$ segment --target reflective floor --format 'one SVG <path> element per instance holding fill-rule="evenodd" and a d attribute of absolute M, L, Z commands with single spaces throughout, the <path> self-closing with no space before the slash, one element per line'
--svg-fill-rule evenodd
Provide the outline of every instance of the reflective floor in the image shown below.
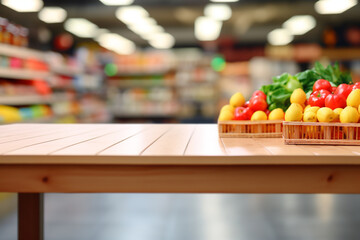
<path fill-rule="evenodd" d="M 360 240 L 360 195 L 304 195 L 286 194 L 282 195 L 230 194 L 45 194 L 45 240 L 52 240 L 244 240 L 301 240 L 305 239 L 328 240 Z M 17 239 L 16 228 L 16 211 L 0 219 L 0 240 L 13 240 Z"/>

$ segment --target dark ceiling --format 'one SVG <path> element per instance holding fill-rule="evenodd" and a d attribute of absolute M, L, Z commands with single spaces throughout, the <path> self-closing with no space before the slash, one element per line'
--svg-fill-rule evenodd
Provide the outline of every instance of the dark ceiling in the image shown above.
<path fill-rule="evenodd" d="M 344 26 L 355 25 L 360 27 L 360 4 L 359 4 L 342 14 L 334 15 L 320 15 L 315 12 L 314 7 L 314 1 L 307 0 L 299 1 L 284 1 L 278 0 L 274 1 L 258 0 L 241 0 L 235 3 L 230 3 L 233 11 L 232 18 L 225 22 L 222 29 L 221 37 L 229 38 L 240 45 L 263 45 L 267 42 L 266 37 L 269 32 L 274 29 L 280 27 L 282 23 L 292 16 L 297 15 L 309 14 L 314 16 L 317 21 L 317 25 L 314 29 L 302 36 L 297 36 L 294 41 L 297 42 L 317 42 L 321 41 L 323 30 L 328 27 L 338 28 Z M 149 13 L 164 29 L 175 37 L 176 41 L 176 46 L 198 46 L 199 42 L 195 39 L 194 32 L 194 21 L 196 17 L 203 15 L 203 9 L 209 0 L 135 0 L 134 4 L 144 6 Z M 69 18 L 76 17 L 82 17 L 88 19 L 102 28 L 106 28 L 123 36 L 133 41 L 140 46 L 148 46 L 146 41 L 142 39 L 130 30 L 121 22 L 115 16 L 116 7 L 110 6 L 106 6 L 97 0 L 80 1 L 72 0 L 44 0 L 45 6 L 60 6 L 67 10 Z M 8 18 L 14 22 L 18 23 L 30 28 L 34 36 L 39 28 L 47 28 L 55 35 L 65 31 L 62 24 L 46 24 L 37 19 L 37 13 L 18 13 L 0 4 L 0 16 Z M 79 41 L 88 41 L 92 39 L 76 39 Z"/>

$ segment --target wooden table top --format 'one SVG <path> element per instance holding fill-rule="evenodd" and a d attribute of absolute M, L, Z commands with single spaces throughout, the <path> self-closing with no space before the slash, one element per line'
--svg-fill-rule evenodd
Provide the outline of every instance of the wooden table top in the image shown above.
<path fill-rule="evenodd" d="M 217 164 L 221 165 L 232 164 L 264 164 L 268 165 L 277 164 L 360 164 L 360 146 L 329 146 L 307 145 L 284 145 L 282 138 L 259 138 L 255 139 L 247 138 L 218 138 L 217 124 L 13 124 L 0 126 L 0 164 L 120 164 L 175 164 L 180 165 L 187 164 Z"/>
<path fill-rule="evenodd" d="M 360 146 L 344 146 L 284 145 L 282 138 L 274 139 L 219 138 L 217 124 L 14 124 L 0 126 L 0 191 L 11 192 L 149 192 L 175 193 L 180 192 L 193 193 L 360 193 Z"/>

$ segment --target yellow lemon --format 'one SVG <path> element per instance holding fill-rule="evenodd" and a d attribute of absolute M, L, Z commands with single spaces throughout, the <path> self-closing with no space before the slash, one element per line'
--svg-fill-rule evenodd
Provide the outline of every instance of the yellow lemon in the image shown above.
<path fill-rule="evenodd" d="M 227 110 L 233 112 L 234 112 L 235 108 L 232 106 L 228 104 L 229 105 L 225 105 L 221 108 L 220 112 Z"/>
<path fill-rule="evenodd" d="M 218 121 L 226 121 L 233 120 L 234 116 L 233 112 L 232 112 L 228 110 L 223 110 L 225 111 L 221 111 L 219 115 Z"/>
<path fill-rule="evenodd" d="M 310 106 L 309 108 L 305 109 L 305 112 L 310 111 L 316 113 L 317 113 L 317 111 L 321 108 L 317 106 L 315 106 L 311 107 L 310 105 L 307 106 Z"/>
<path fill-rule="evenodd" d="M 279 108 L 275 108 L 277 109 L 272 110 L 269 115 L 268 118 L 270 120 L 283 120 L 284 118 L 285 113 L 284 113 L 283 109 Z"/>
<path fill-rule="evenodd" d="M 240 92 L 236 92 L 238 93 L 233 94 L 231 98 L 230 99 L 229 104 L 235 108 L 236 107 L 243 106 L 245 102 L 245 98 L 243 96 Z"/>
<path fill-rule="evenodd" d="M 306 99 L 306 94 L 303 90 L 302 88 L 297 88 L 299 89 L 295 89 L 291 95 L 290 100 L 291 103 L 297 103 L 301 104 L 301 105 L 305 103 L 307 98 Z"/>
<path fill-rule="evenodd" d="M 308 110 L 306 109 L 308 109 L 312 106 L 310 105 L 306 105 L 305 109 L 304 107 L 304 112 Z"/>
<path fill-rule="evenodd" d="M 266 120 L 267 120 L 267 116 L 265 112 L 261 111 L 256 111 L 256 113 L 255 111 L 251 117 L 251 121 Z"/>
<path fill-rule="evenodd" d="M 295 103 L 290 104 L 293 105 L 300 109 L 302 113 L 303 112 L 304 112 L 305 105 L 303 104 Z"/>
<path fill-rule="evenodd" d="M 303 116 L 303 121 L 306 122 L 317 122 L 317 114 L 315 112 L 311 111 L 306 111 Z"/>
<path fill-rule="evenodd" d="M 291 104 L 289 108 L 286 110 L 285 115 L 285 121 L 301 121 L 302 119 L 302 108 L 300 104 L 294 103 L 292 104 Z"/>
<path fill-rule="evenodd" d="M 359 119 L 359 114 L 356 108 L 349 106 L 347 106 L 341 111 L 340 116 L 340 122 L 343 123 L 357 123 Z"/>
<path fill-rule="evenodd" d="M 337 122 L 338 122 L 340 118 L 340 115 L 343 109 L 341 108 L 337 108 L 333 110 L 334 114 L 334 120 L 332 121 Z"/>
<path fill-rule="evenodd" d="M 349 106 L 353 107 L 358 108 L 360 104 L 360 89 L 356 89 L 352 91 L 348 96 L 346 101 L 347 105 L 348 106 Z"/>
<path fill-rule="evenodd" d="M 334 114 L 332 110 L 333 109 L 331 109 L 327 107 L 324 107 L 320 108 L 317 112 L 317 118 L 319 122 L 332 122 L 334 118 Z"/>

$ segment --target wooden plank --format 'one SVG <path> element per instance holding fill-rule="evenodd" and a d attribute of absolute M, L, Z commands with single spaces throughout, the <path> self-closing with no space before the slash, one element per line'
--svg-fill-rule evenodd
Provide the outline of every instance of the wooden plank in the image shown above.
<path fill-rule="evenodd" d="M 228 155 L 245 156 L 250 156 L 259 155 L 263 156 L 270 155 L 270 153 L 267 149 L 257 143 L 261 142 L 261 140 L 259 139 L 245 138 L 221 138 L 222 141 L 225 147 L 226 152 Z"/>
<path fill-rule="evenodd" d="M 314 155 L 313 152 L 307 150 L 302 148 L 295 145 L 287 145 L 283 143 L 283 139 L 282 138 L 278 139 L 272 139 L 274 138 L 268 139 L 265 138 L 260 141 L 257 141 L 258 145 L 261 145 L 272 154 L 275 155 L 284 155 L 288 156 L 301 155 Z"/>
<path fill-rule="evenodd" d="M 205 156 L 216 155 L 226 155 L 224 147 L 221 140 L 218 135 L 217 125 L 210 124 L 212 125 L 197 125 L 188 145 L 185 152 L 185 155 L 201 155 Z"/>
<path fill-rule="evenodd" d="M 41 193 L 19 193 L 18 196 L 18 240 L 44 240 L 44 233 L 43 229 L 44 223 L 44 217 L 43 194 Z"/>
<path fill-rule="evenodd" d="M 13 129 L 13 128 L 8 131 L 3 131 L 1 136 L 0 134 L 0 143 L 2 143 L 14 141 L 33 137 L 45 135 L 51 133 L 49 132 L 54 132 L 58 131 L 58 129 L 54 129 L 50 126 L 44 124 L 44 126 L 29 126 L 25 127 L 23 126 L 19 126 Z"/>
<path fill-rule="evenodd" d="M 117 126 L 115 125 L 110 127 L 104 128 L 103 126 L 97 127 L 94 125 L 89 126 L 84 124 L 84 128 L 80 131 L 72 131 L 73 135 L 53 140 L 54 141 L 48 141 L 43 143 L 39 143 L 35 145 L 26 146 L 22 148 L 17 149 L 13 151 L 5 153 L 7 155 L 47 155 L 57 151 L 59 151 L 67 147 L 75 145 L 79 143 L 93 139 L 107 134 L 110 134 L 119 130 L 127 128 L 125 126 Z"/>
<path fill-rule="evenodd" d="M 102 132 L 102 136 L 99 136 L 92 138 L 85 139 L 84 141 L 78 143 L 74 143 L 74 141 L 69 141 L 69 143 L 72 142 L 73 144 L 51 153 L 53 155 L 95 155 L 100 152 L 108 148 L 113 145 L 122 141 L 129 137 L 142 131 L 151 126 L 143 125 L 135 125 L 131 127 L 124 125 L 115 125 L 108 129 L 104 136 L 105 131 Z M 56 141 L 54 144 L 57 145 Z"/>
<path fill-rule="evenodd" d="M 195 125 L 191 124 L 175 124 L 170 126 L 172 127 L 155 142 L 148 147 L 141 155 L 183 155 L 186 149 L 188 143 L 195 128 Z"/>
<path fill-rule="evenodd" d="M 147 130 L 141 132 L 141 134 L 137 134 L 106 149 L 98 154 L 105 156 L 117 155 L 129 156 L 132 155 L 139 155 L 149 146 L 159 138 L 166 132 L 170 129 L 170 125 L 155 125 L 150 126 Z"/>
<path fill-rule="evenodd" d="M 360 155 L 360 146 L 338 146 L 338 147 L 350 152 L 351 152 L 356 155 Z"/>
<path fill-rule="evenodd" d="M 31 137 L 24 139 L 16 141 L 8 142 L 0 144 L 0 154 L 3 154 L 26 147 L 31 146 L 42 143 L 54 141 L 55 140 L 64 138 L 76 135 L 81 133 L 85 131 L 91 131 L 94 127 L 90 125 L 79 125 L 78 127 L 74 128 L 74 126 L 64 127 L 53 127 L 57 129 L 56 132 L 49 132 L 51 133 L 35 137 Z"/>
<path fill-rule="evenodd" d="M 299 147 L 305 151 L 309 151 L 318 156 L 318 155 L 325 156 L 352 156 L 356 155 L 355 153 L 346 149 L 342 147 L 337 146 L 333 146 L 325 145 L 320 147 L 319 145 L 298 145 L 298 147 Z"/>
<path fill-rule="evenodd" d="M 0 169 L 0 191 L 11 192 L 105 192 L 118 192 L 195 193 L 360 193 L 360 166 L 342 165 L 335 165 L 331 166 L 323 165 L 306 166 L 302 165 L 295 166 L 275 165 L 250 165 L 246 166 L 232 165 L 226 166 L 204 165 L 185 165 L 181 166 L 161 165 L 107 165 L 93 166 L 75 165 L 71 166 L 65 165 L 29 165 L 25 166 L 3 165 Z"/>

